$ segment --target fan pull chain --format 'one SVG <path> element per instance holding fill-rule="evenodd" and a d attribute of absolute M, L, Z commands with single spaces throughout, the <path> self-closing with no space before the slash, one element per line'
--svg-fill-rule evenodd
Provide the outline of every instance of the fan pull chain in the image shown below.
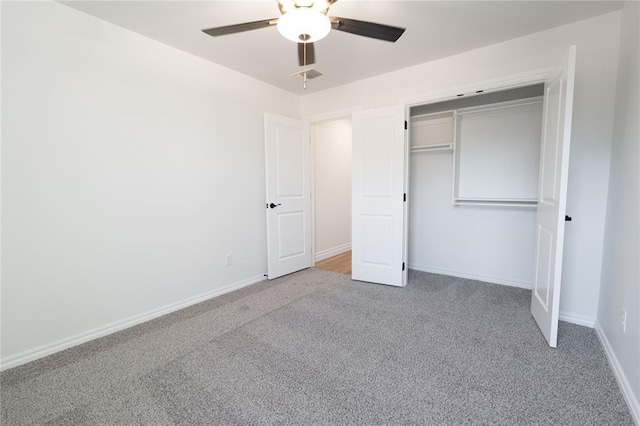
<path fill-rule="evenodd" d="M 307 42 L 311 37 L 307 34 L 300 34 L 298 37 L 301 41 L 303 44 L 302 48 L 303 52 L 302 51 L 303 57 L 303 64 L 302 64 L 305 69 L 303 72 L 303 89 L 305 89 L 306 91 L 307 85 L 307 73 L 306 69 L 307 65 Z"/>
<path fill-rule="evenodd" d="M 305 68 L 305 71 L 303 75 L 303 89 L 306 90 L 307 86 L 307 74 L 306 70 L 307 62 L 307 44 L 305 41 L 303 48 L 303 64 Z"/>

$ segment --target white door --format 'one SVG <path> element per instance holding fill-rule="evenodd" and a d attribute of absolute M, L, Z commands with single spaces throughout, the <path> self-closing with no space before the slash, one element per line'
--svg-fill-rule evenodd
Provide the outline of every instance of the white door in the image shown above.
<path fill-rule="evenodd" d="M 565 222 L 568 173 L 576 51 L 573 45 L 568 51 L 561 63 L 545 83 L 539 186 L 538 193 L 535 274 L 532 295 L 531 312 L 546 339 L 551 347 L 556 347 L 558 322 Z"/>
<path fill-rule="evenodd" d="M 265 118 L 266 196 L 268 279 L 273 279 L 311 266 L 311 209 L 310 186 L 310 148 L 309 123 L 285 117 L 266 113 Z"/>
<path fill-rule="evenodd" d="M 404 107 L 396 107 L 358 111 L 353 113 L 353 144 L 352 231 L 352 279 L 396 286 L 405 286 L 404 261 L 405 183 L 405 136 Z"/>

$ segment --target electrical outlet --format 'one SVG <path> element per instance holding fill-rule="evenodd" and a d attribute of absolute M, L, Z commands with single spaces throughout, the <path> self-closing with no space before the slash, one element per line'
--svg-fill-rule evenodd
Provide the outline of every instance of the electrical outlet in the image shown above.
<path fill-rule="evenodd" d="M 621 320 L 622 330 L 624 334 L 626 331 L 627 313 L 627 312 L 623 307 L 622 312 L 622 322 Z"/>
<path fill-rule="evenodd" d="M 232 266 L 233 262 L 232 256 L 231 254 L 227 254 L 225 257 L 225 264 L 227 267 Z"/>

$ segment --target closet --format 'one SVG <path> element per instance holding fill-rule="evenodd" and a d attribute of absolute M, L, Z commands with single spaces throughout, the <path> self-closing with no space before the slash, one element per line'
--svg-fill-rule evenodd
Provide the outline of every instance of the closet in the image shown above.
<path fill-rule="evenodd" d="M 536 202 L 539 172 L 544 86 L 540 84 L 413 107 L 410 111 L 409 246 L 409 268 L 515 286 L 530 288 L 533 284 L 536 222 Z"/>

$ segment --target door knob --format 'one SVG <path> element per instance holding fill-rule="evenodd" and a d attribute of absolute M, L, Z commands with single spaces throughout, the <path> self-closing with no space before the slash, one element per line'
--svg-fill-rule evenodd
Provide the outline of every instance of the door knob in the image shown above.
<path fill-rule="evenodd" d="M 269 207 L 272 209 L 276 207 L 282 205 L 279 203 L 277 204 L 271 203 L 270 202 Z"/>

